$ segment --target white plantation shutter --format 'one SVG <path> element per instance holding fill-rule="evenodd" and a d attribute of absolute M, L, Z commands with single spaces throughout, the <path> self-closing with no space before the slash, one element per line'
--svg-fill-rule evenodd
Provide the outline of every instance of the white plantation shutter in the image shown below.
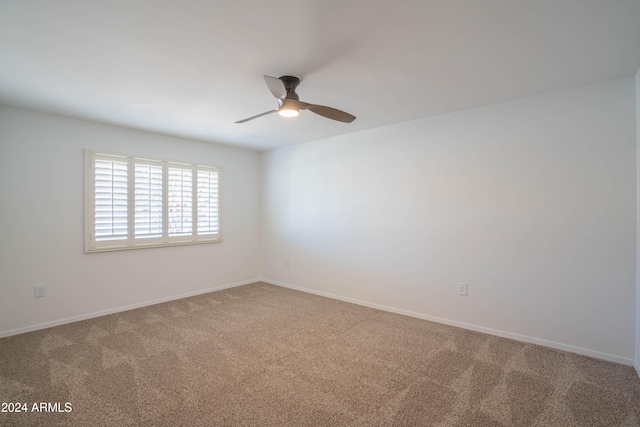
<path fill-rule="evenodd" d="M 126 158 L 115 156 L 95 155 L 92 171 L 93 175 L 93 221 L 92 234 L 97 246 L 106 246 L 106 244 L 101 245 L 99 242 L 126 241 L 128 234 L 128 162 Z"/>
<path fill-rule="evenodd" d="M 201 236 L 218 234 L 219 230 L 218 181 L 218 170 L 214 168 L 199 167 L 197 171 L 197 188 L 196 192 L 197 206 L 197 235 Z"/>
<path fill-rule="evenodd" d="M 220 169 L 212 167 L 138 158 L 87 151 L 86 157 L 85 210 L 85 251 L 88 252 L 198 243 L 221 242 L 220 223 Z"/>
<path fill-rule="evenodd" d="M 192 167 L 169 165 L 168 170 L 168 181 L 167 185 L 168 189 L 168 237 L 174 237 L 193 236 L 193 172 Z"/>
<path fill-rule="evenodd" d="M 146 242 L 149 243 L 151 239 L 158 240 L 162 238 L 163 230 L 163 167 L 161 162 L 145 161 L 134 159 L 134 239 L 147 239 Z"/>

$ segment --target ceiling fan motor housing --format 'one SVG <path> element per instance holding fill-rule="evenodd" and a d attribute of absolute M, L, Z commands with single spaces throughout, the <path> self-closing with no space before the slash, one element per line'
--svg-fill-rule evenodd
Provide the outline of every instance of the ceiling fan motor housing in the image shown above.
<path fill-rule="evenodd" d="M 287 93 L 286 99 L 292 99 L 299 100 L 299 96 L 295 92 L 295 90 L 300 83 L 300 79 L 296 77 L 292 76 L 282 76 L 278 78 L 283 82 Z"/>

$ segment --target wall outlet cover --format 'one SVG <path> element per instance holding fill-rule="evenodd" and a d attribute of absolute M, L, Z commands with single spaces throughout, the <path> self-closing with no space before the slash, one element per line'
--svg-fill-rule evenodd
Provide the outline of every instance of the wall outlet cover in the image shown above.
<path fill-rule="evenodd" d="M 458 283 L 458 295 L 463 296 L 467 296 L 468 292 L 468 287 L 467 283 Z"/>
<path fill-rule="evenodd" d="M 34 297 L 36 298 L 43 297 L 46 295 L 46 291 L 45 286 L 44 284 L 34 285 Z"/>

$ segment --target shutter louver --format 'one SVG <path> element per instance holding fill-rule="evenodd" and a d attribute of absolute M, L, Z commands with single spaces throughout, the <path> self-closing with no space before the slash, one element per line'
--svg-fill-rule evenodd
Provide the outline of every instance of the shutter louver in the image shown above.
<path fill-rule="evenodd" d="M 94 241 L 121 240 L 127 239 L 128 227 L 128 210 L 127 190 L 128 184 L 127 161 L 121 161 L 102 158 L 95 159 L 94 174 Z"/>
<path fill-rule="evenodd" d="M 191 236 L 193 233 L 193 226 L 192 222 L 193 212 L 193 192 L 193 177 L 192 169 L 186 168 L 168 167 L 168 237 L 181 236 Z"/>
<path fill-rule="evenodd" d="M 161 164 L 145 164 L 136 162 L 134 170 L 134 187 L 135 191 L 134 202 L 135 211 L 134 218 L 134 237 L 147 239 L 150 238 L 161 238 L 163 230 L 162 222 L 163 216 L 162 193 L 163 169 Z"/>
<path fill-rule="evenodd" d="M 198 235 L 216 234 L 219 232 L 218 197 L 218 172 L 199 169 L 197 173 L 197 225 Z"/>

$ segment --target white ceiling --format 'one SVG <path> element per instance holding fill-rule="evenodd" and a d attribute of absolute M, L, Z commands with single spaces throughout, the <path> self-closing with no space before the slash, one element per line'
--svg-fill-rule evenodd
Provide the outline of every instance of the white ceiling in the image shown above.
<path fill-rule="evenodd" d="M 0 103 L 9 104 L 145 130 L 264 150 L 482 105 L 632 75 L 640 68 L 640 0 L 406 0 L 384 1 L 360 0 L 259 0 L 171 1 L 144 0 L 0 0 Z M 297 91 L 303 101 L 331 106 L 358 116 L 352 124 L 337 123 L 306 111 L 292 120 L 272 114 L 241 125 L 233 122 L 277 107 L 263 80 L 262 76 L 295 75 L 303 80 Z"/>

